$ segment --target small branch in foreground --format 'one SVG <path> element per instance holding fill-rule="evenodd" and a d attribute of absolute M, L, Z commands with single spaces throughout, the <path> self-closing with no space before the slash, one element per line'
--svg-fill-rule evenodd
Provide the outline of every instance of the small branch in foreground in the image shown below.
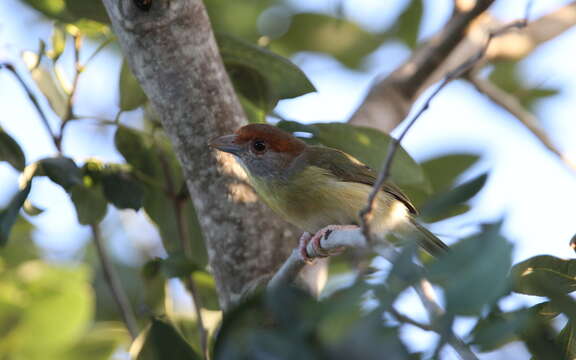
<path fill-rule="evenodd" d="M 182 188 L 177 193 L 169 163 L 164 153 L 159 150 L 159 160 L 163 170 L 168 195 L 173 204 L 178 232 L 178 238 L 180 247 L 183 252 L 186 259 L 188 260 L 192 259 L 192 249 L 189 240 L 188 230 L 183 207 L 187 198 L 182 196 Z M 203 317 L 201 312 L 202 304 L 194 281 L 191 275 L 182 278 L 184 284 L 192 299 L 197 320 L 197 326 L 200 337 L 200 344 L 204 359 L 209 360 L 209 354 L 208 335 L 204 324 Z"/>
<path fill-rule="evenodd" d="M 505 33 L 513 29 L 518 29 L 526 26 L 528 20 L 524 19 L 509 24 L 490 33 L 482 49 L 476 54 L 448 73 L 438 86 L 426 100 L 420 109 L 408 123 L 398 137 L 390 142 L 382 168 L 368 198 L 366 207 L 360 211 L 359 217 L 360 217 L 361 228 L 364 235 L 369 242 L 371 241 L 370 224 L 375 199 L 379 192 L 382 186 L 389 177 L 392 164 L 395 154 L 399 147 L 400 143 L 405 136 L 415 123 L 429 107 L 431 102 L 445 86 L 453 80 L 458 78 L 465 74 L 476 64 L 482 59 L 492 39 Z"/>
<path fill-rule="evenodd" d="M 28 86 L 19 73 L 12 64 L 8 63 L 0 63 L 0 68 L 4 67 L 12 73 L 26 93 L 40 117 L 42 122 L 46 129 L 57 150 L 58 150 L 57 141 L 56 143 L 57 136 L 53 131 L 50 125 L 47 117 L 45 113 L 41 107 L 36 96 Z"/>
<path fill-rule="evenodd" d="M 356 229 L 335 231 L 324 237 L 320 241 L 320 245 L 321 249 L 327 251 L 345 248 L 363 248 L 368 246 L 367 240 L 364 236 L 361 229 Z M 294 250 L 282 266 L 275 274 L 268 284 L 268 289 L 273 291 L 274 289 L 291 284 L 300 271 L 306 264 L 302 259 L 298 250 Z M 437 332 L 435 325 L 440 317 L 444 315 L 444 311 L 437 303 L 433 287 L 426 279 L 422 279 L 422 281 L 413 287 L 420 298 L 429 316 L 431 324 L 430 328 Z M 449 335 L 448 342 L 463 360 L 477 360 L 477 358 L 461 339 L 452 333 Z M 378 251 L 379 254 L 385 257 L 388 261 L 393 262 L 399 254 L 390 244 L 383 244 L 383 251 Z M 306 249 L 310 257 L 316 257 L 314 245 L 310 242 Z M 413 265 L 419 267 L 419 265 L 415 264 Z"/>
<path fill-rule="evenodd" d="M 113 267 L 112 263 L 108 257 L 104 248 L 101 237 L 99 226 L 95 224 L 90 225 L 94 242 L 105 279 L 113 298 L 117 305 L 123 320 L 133 340 L 138 336 L 139 331 L 135 315 L 128 299 L 123 289 L 118 276 Z"/>
<path fill-rule="evenodd" d="M 572 170 L 576 171 L 576 164 L 568 159 L 554 144 L 545 132 L 539 127 L 537 118 L 530 112 L 523 108 L 522 104 L 513 96 L 500 88 L 489 80 L 479 77 L 474 74 L 470 74 L 467 78 L 469 82 L 473 84 L 477 91 L 487 96 L 492 101 L 501 107 L 512 115 L 523 125 L 550 151 L 556 155 Z"/>

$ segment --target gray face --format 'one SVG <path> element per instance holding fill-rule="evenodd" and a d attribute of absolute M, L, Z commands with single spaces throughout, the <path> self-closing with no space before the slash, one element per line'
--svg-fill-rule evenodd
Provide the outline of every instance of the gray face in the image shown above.
<path fill-rule="evenodd" d="M 257 177 L 284 181 L 288 179 L 293 170 L 292 163 L 294 159 L 292 154 L 282 153 L 272 150 L 266 142 L 258 139 L 254 139 L 242 145 L 240 150 L 234 154 L 240 163 L 252 176 Z"/>

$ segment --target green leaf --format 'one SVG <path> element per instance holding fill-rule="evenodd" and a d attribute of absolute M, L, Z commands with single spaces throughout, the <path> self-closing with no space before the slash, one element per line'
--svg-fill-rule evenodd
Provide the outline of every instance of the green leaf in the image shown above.
<path fill-rule="evenodd" d="M 0 161 L 7 161 L 11 165 L 18 171 L 23 171 L 26 163 L 25 155 L 19 145 L 10 135 L 0 128 Z"/>
<path fill-rule="evenodd" d="M 66 42 L 66 33 L 61 26 L 56 25 L 53 27 L 52 40 L 52 49 L 49 55 L 53 61 L 57 61 L 65 50 Z"/>
<path fill-rule="evenodd" d="M 293 98 L 316 90 L 306 76 L 298 67 L 288 60 L 268 50 L 229 35 L 217 34 L 217 40 L 225 66 L 236 88 L 243 96 L 251 101 L 257 106 L 267 111 L 272 109 L 279 99 Z"/>
<path fill-rule="evenodd" d="M 106 323 L 98 322 L 78 342 L 58 356 L 58 360 L 107 360 L 111 359 L 114 353 L 118 351 L 119 345 L 126 344 L 130 341 L 126 335 L 126 331 L 115 323 Z"/>
<path fill-rule="evenodd" d="M 266 123 L 266 111 L 261 108 L 257 106 L 252 102 L 240 94 L 238 94 L 238 98 L 244 110 L 245 115 L 250 123 Z"/>
<path fill-rule="evenodd" d="M 53 74 L 42 65 L 38 65 L 39 58 L 36 54 L 29 52 L 23 52 L 23 59 L 28 67 L 32 78 L 41 92 L 46 98 L 51 108 L 57 116 L 63 119 L 67 114 L 67 96 L 62 88 L 56 80 Z"/>
<path fill-rule="evenodd" d="M 90 284 L 90 275 L 87 267 L 71 266 L 56 266 L 47 264 L 40 261 L 30 261 L 23 264 L 9 272 L 3 272 L 0 278 L 0 288 L 12 291 L 0 291 L 0 303 L 17 305 L 20 309 L 13 308 L 13 311 L 19 311 L 21 316 L 11 329 L 9 336 L 0 336 L 0 349 L 9 349 L 9 353 L 2 353 L 16 359 L 28 359 L 32 360 L 49 359 L 62 359 L 61 354 L 79 341 L 91 323 L 94 301 Z M 16 299 L 14 290 L 18 295 Z"/>
<path fill-rule="evenodd" d="M 214 277 L 210 274 L 206 272 L 202 271 L 195 271 L 192 276 L 196 286 L 202 307 L 211 310 L 220 310 L 220 306 L 218 298 L 218 294 L 216 290 L 216 286 Z"/>
<path fill-rule="evenodd" d="M 528 326 L 530 321 L 529 316 L 531 315 L 525 310 L 497 314 L 490 314 L 487 318 L 479 320 L 472 332 L 473 336 L 472 343 L 478 347 L 483 352 L 495 350 L 513 341 L 517 340 L 517 333 Z"/>
<path fill-rule="evenodd" d="M 29 194 L 31 189 L 31 182 L 29 181 L 24 188 L 17 192 L 11 200 L 7 207 L 0 212 L 0 247 L 5 246 L 10 236 L 11 230 L 17 219 L 19 211 Z"/>
<path fill-rule="evenodd" d="M 179 278 L 191 276 L 194 271 L 200 270 L 198 266 L 185 257 L 184 253 L 172 253 L 165 259 L 160 259 L 160 266 L 162 271 L 167 278 Z"/>
<path fill-rule="evenodd" d="M 389 135 L 374 129 L 341 123 L 318 123 L 310 125 L 316 127 L 318 130 L 316 138 L 323 145 L 341 150 L 355 157 L 377 171 L 382 167 L 391 139 Z M 406 187 L 416 188 L 426 193 L 430 191 L 430 185 L 422 169 L 414 159 L 400 146 L 397 151 L 393 160 L 391 171 L 391 180 L 401 188 Z"/>
<path fill-rule="evenodd" d="M 544 286 L 548 284 L 553 284 L 556 289 L 563 293 L 569 293 L 576 290 L 576 260 L 566 260 L 547 255 L 539 255 L 531 258 L 517 264 L 512 268 L 511 273 L 512 282 L 514 291 L 523 294 L 541 296 L 549 295 Z"/>
<path fill-rule="evenodd" d="M 530 311 L 546 320 L 550 320 L 553 319 L 558 316 L 561 312 L 551 301 L 547 301 L 540 303 L 530 307 Z"/>
<path fill-rule="evenodd" d="M 361 65 L 364 58 L 378 48 L 387 38 L 388 34 L 374 34 L 363 29 L 354 22 L 318 13 L 300 13 L 292 16 L 290 28 L 284 35 L 272 41 L 271 48 L 281 54 L 288 56 L 294 53 L 304 51 L 322 52 L 331 55 L 347 67 L 357 68 Z"/>
<path fill-rule="evenodd" d="M 420 163 L 430 181 L 435 192 L 439 192 L 449 189 L 455 182 L 458 177 L 478 161 L 479 157 L 478 155 L 466 154 L 450 154 L 428 160 L 422 163 Z"/>
<path fill-rule="evenodd" d="M 477 194 L 483 187 L 486 182 L 488 175 L 485 173 L 448 191 L 435 195 L 428 199 L 420 211 L 420 215 L 423 220 L 430 222 L 437 221 L 439 217 L 445 216 L 454 212 L 457 208 Z"/>
<path fill-rule="evenodd" d="M 99 1 L 87 1 L 69 0 L 65 0 L 66 8 L 74 17 L 89 19 L 97 22 L 104 23 L 109 23 L 109 19 L 103 3 Z"/>
<path fill-rule="evenodd" d="M 137 360 L 155 360 L 159 359 L 166 360 L 185 360 L 202 359 L 191 346 L 171 324 L 165 321 L 156 318 L 152 318 L 150 327 L 146 333 L 143 345 L 134 358 Z"/>
<path fill-rule="evenodd" d="M 145 175 L 155 180 L 161 175 L 161 168 L 157 157 L 152 150 L 150 142 L 145 138 L 145 134 L 140 131 L 123 126 L 118 126 L 114 139 L 116 148 L 123 156 L 128 164 Z"/>
<path fill-rule="evenodd" d="M 105 170 L 102 176 L 102 186 L 104 195 L 109 202 L 119 209 L 131 209 L 138 210 L 142 207 L 144 192 L 142 184 L 134 178 L 129 172 L 110 168 Z"/>
<path fill-rule="evenodd" d="M 133 110 L 143 105 L 148 100 L 138 81 L 132 72 L 125 58 L 122 63 L 119 79 L 119 106 L 121 110 L 126 111 Z"/>
<path fill-rule="evenodd" d="M 58 184 L 68 191 L 74 186 L 82 184 L 82 172 L 71 158 L 64 157 L 54 157 L 40 160 L 39 165 L 43 174 L 47 176 L 54 182 Z"/>
<path fill-rule="evenodd" d="M 103 195 L 99 185 L 94 185 L 89 187 L 84 185 L 77 185 L 71 188 L 70 195 L 75 207 L 79 223 L 85 225 L 98 224 L 103 219 L 106 214 L 107 208 L 107 203 Z"/>
<path fill-rule="evenodd" d="M 420 31 L 420 26 L 424 8 L 422 0 L 411 0 L 397 20 L 395 26 L 394 32 L 399 39 L 412 49 L 416 48 L 419 33 Z"/>
<path fill-rule="evenodd" d="M 452 246 L 450 252 L 428 265 L 430 280 L 443 286 L 445 293 L 447 311 L 454 314 L 469 315 L 478 314 L 485 306 L 495 303 L 505 292 L 508 286 L 508 274 L 511 263 L 511 253 L 512 245 L 505 240 L 500 234 L 500 224 L 486 225 L 479 234 L 465 239 Z"/>

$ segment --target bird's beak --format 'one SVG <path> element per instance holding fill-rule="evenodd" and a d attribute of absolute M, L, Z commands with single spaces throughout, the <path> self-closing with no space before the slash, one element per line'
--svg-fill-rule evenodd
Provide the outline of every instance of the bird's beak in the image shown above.
<path fill-rule="evenodd" d="M 217 138 L 211 141 L 210 146 L 211 147 L 221 151 L 226 152 L 237 155 L 241 150 L 242 147 L 236 143 L 236 135 L 226 135 Z"/>

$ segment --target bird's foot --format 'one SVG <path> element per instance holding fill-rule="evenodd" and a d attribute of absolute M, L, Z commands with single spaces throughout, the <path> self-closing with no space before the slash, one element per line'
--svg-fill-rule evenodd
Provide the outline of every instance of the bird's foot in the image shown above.
<path fill-rule="evenodd" d="M 359 228 L 355 225 L 329 225 L 315 233 L 313 237 L 309 232 L 304 232 L 301 236 L 299 242 L 299 249 L 301 257 L 308 263 L 311 263 L 316 257 L 326 257 L 340 253 L 344 250 L 341 249 L 326 250 L 322 248 L 321 243 L 322 238 L 327 237 L 334 231 L 339 230 L 346 230 Z M 312 243 L 312 255 L 310 255 L 307 248 L 309 243 Z"/>

